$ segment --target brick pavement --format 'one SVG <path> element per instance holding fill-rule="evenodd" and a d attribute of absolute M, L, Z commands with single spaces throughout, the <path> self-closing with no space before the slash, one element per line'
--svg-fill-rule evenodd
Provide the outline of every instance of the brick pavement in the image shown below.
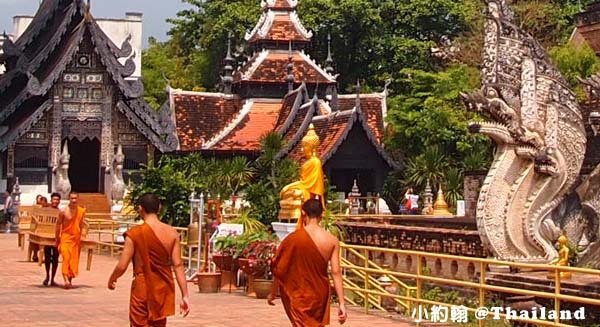
<path fill-rule="evenodd" d="M 117 259 L 104 256 L 95 256 L 91 271 L 85 271 L 85 255 L 82 255 L 79 277 L 73 280 L 74 289 L 51 288 L 40 286 L 44 276 L 44 267 L 30 262 L 25 262 L 25 252 L 17 248 L 16 234 L 0 234 L 0 316 L 0 326 L 95 326 L 99 327 L 112 326 L 128 326 L 128 300 L 131 271 L 127 272 L 119 281 L 115 291 L 109 291 L 106 287 L 106 283 Z M 187 318 L 176 316 L 169 319 L 169 326 L 197 326 L 212 327 L 235 326 L 290 326 L 279 300 L 276 307 L 267 306 L 265 301 L 247 297 L 241 293 L 199 294 L 193 284 L 189 284 L 192 310 Z M 384 317 L 364 314 L 358 310 L 350 309 L 348 322 L 344 326 L 355 327 L 362 326 L 385 327 L 389 326 L 404 327 L 413 325 Z M 339 325 L 332 315 L 332 326 Z M 57 282 L 62 283 L 62 278 L 57 278 Z"/>

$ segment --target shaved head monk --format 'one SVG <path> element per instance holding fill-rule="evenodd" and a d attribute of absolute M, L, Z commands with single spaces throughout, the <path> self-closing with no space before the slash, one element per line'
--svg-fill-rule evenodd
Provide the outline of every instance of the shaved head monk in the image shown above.
<path fill-rule="evenodd" d="M 84 223 L 84 217 L 86 212 L 85 208 L 78 205 L 78 193 L 72 191 L 69 195 L 69 205 L 63 210 L 59 212 L 56 228 L 56 237 L 57 247 L 63 259 L 62 264 L 62 273 L 64 280 L 64 288 L 69 290 L 72 286 L 72 279 L 78 275 L 79 259 L 80 255 L 82 230 Z"/>
<path fill-rule="evenodd" d="M 330 315 L 330 287 L 328 275 L 328 265 L 331 261 L 331 272 L 333 277 L 335 290 L 339 301 L 338 320 L 342 325 L 347 319 L 339 258 L 339 241 L 332 235 L 320 227 L 323 210 L 322 202 L 317 199 L 310 199 L 303 204 L 302 212 L 304 223 L 299 224 L 301 228 L 288 235 L 280 244 L 273 262 L 273 273 L 275 277 L 271 293 L 268 297 L 268 304 L 274 305 L 275 294 L 279 286 L 282 301 L 287 315 L 294 327 L 319 327 L 329 325 Z"/>
<path fill-rule="evenodd" d="M 144 194 L 139 200 L 139 210 L 144 223 L 131 229 L 125 233 L 125 245 L 121 257 L 108 282 L 108 289 L 115 290 L 117 279 L 124 274 L 127 269 L 129 262 L 133 260 L 134 276 L 131 289 L 129 314 L 130 325 L 134 327 L 151 326 L 166 326 L 168 316 L 175 315 L 175 288 L 173 278 L 172 267 L 174 267 L 176 279 L 182 295 L 180 310 L 184 317 L 189 313 L 190 307 L 188 291 L 181 258 L 181 252 L 178 232 L 172 227 L 159 221 L 158 215 L 161 202 L 155 194 Z"/>

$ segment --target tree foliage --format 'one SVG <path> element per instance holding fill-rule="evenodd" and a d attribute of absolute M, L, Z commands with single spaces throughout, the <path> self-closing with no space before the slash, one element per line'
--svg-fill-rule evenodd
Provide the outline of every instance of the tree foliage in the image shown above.
<path fill-rule="evenodd" d="M 585 97 L 583 89 L 578 79 L 589 77 L 600 70 L 600 60 L 593 50 L 586 44 L 582 44 L 578 45 L 571 42 L 566 43 L 566 44 L 553 47 L 550 51 L 550 54 L 555 64 L 569 83 L 576 91 L 580 100 Z"/>
<path fill-rule="evenodd" d="M 349 92 L 359 78 L 365 92 L 381 88 L 386 81 L 391 81 L 387 122 L 386 149 L 405 161 L 407 170 L 390 174 L 383 193 L 388 202 L 396 200 L 409 183 L 419 192 L 428 178 L 447 185 L 454 200 L 460 198 L 459 181 L 464 171 L 486 169 L 490 163 L 492 144 L 485 138 L 467 132 L 468 121 L 480 119 L 475 114 L 467 112 L 459 99 L 459 92 L 468 92 L 480 87 L 479 71 L 483 42 L 484 0 L 300 0 L 298 10 L 299 16 L 305 27 L 313 32 L 313 40 L 308 51 L 317 63 L 324 63 L 327 53 L 327 35 L 332 37 L 332 50 L 340 93 Z M 174 24 L 167 42 L 150 41 L 150 47 L 144 52 L 143 69 L 147 100 L 155 107 L 167 100 L 164 90 L 167 78 L 172 87 L 196 90 L 217 90 L 229 34 L 233 45 L 234 55 L 240 65 L 255 51 L 243 39 L 246 32 L 254 27 L 261 13 L 258 0 L 182 0 L 191 6 L 169 21 Z M 599 60 L 589 47 L 575 47 L 567 42 L 574 26 L 574 15 L 593 0 L 513 0 L 508 3 L 516 13 L 517 24 L 548 48 L 555 63 L 574 88 L 579 88 L 577 79 L 598 72 Z M 275 160 L 275 155 L 282 147 L 282 140 L 270 134 L 263 141 L 263 153 L 257 162 L 229 166 L 227 176 L 252 174 L 253 182 L 245 188 L 234 180 L 189 176 L 195 188 L 228 189 L 245 189 L 254 209 L 251 213 L 267 223 L 277 218 L 278 189 L 295 178 L 298 167 L 293 162 Z M 193 172 L 216 168 L 220 163 L 203 160 L 185 163 Z M 151 169 L 146 172 L 153 181 L 158 179 Z M 249 173 L 248 166 L 254 167 L 255 171 Z M 178 174 L 175 179 L 165 182 L 176 183 Z M 390 203 L 391 209 L 398 206 Z"/>

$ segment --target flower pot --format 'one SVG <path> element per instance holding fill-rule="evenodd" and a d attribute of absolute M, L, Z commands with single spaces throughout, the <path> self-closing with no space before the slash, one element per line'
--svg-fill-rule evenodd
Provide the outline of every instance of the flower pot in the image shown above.
<path fill-rule="evenodd" d="M 214 263 L 215 263 L 219 270 L 224 271 L 235 271 L 235 264 L 232 255 L 214 254 L 213 254 L 212 258 Z"/>
<path fill-rule="evenodd" d="M 254 289 L 256 293 L 256 298 L 259 299 L 266 299 L 269 294 L 271 290 L 273 281 L 272 280 L 260 279 L 254 279 L 253 281 Z"/>
<path fill-rule="evenodd" d="M 236 272 L 232 271 L 224 270 L 223 272 L 222 270 L 221 283 L 221 291 L 225 291 L 231 293 L 232 290 L 236 290 L 237 289 L 236 282 Z"/>
<path fill-rule="evenodd" d="M 256 297 L 256 293 L 254 289 L 254 278 L 252 275 L 248 275 L 248 277 L 246 283 L 247 287 L 246 291 L 246 295 L 250 297 Z"/>
<path fill-rule="evenodd" d="M 215 273 L 207 272 L 203 272 L 198 274 L 198 287 L 200 293 L 214 293 L 218 292 L 220 287 L 221 281 L 221 272 L 213 272 Z"/>

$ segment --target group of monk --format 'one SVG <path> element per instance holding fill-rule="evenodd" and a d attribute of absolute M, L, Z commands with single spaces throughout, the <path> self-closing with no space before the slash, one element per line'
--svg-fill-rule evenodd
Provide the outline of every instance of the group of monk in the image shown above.
<path fill-rule="evenodd" d="M 310 199 L 302 205 L 302 222 L 297 230 L 286 237 L 279 246 L 273 262 L 274 283 L 266 302 L 272 306 L 279 292 L 286 313 L 293 326 L 321 327 L 329 324 L 331 299 L 328 269 L 330 265 L 339 306 L 338 311 L 338 321 L 342 324 L 347 320 L 339 258 L 340 245 L 336 238 L 320 227 L 323 210 L 322 200 Z M 130 326 L 166 326 L 167 317 L 175 314 L 175 287 L 173 272 L 181 294 L 180 311 L 185 318 L 190 311 L 190 300 L 183 266 L 178 232 L 171 226 L 161 222 L 158 214 L 162 204 L 155 194 L 144 194 L 139 200 L 138 209 L 144 223 L 132 228 L 125 233 L 125 242 L 122 254 L 108 281 L 108 289 L 114 290 L 118 281 L 132 261 L 134 279 L 131 286 L 129 316 Z M 72 279 L 78 274 L 80 243 L 85 209 L 78 205 L 78 194 L 74 192 L 69 195 L 69 205 L 61 211 L 58 207 L 61 198 L 58 193 L 52 193 L 50 207 L 59 210 L 56 232 L 56 247 L 44 247 L 46 275 L 43 285 L 56 285 L 54 279 L 57 269 L 59 252 L 63 259 L 62 272 L 66 289 L 72 288 Z"/>
<path fill-rule="evenodd" d="M 304 203 L 302 209 L 304 218 L 300 228 L 288 236 L 281 244 L 273 261 L 274 282 L 272 290 L 268 298 L 268 304 L 273 305 L 278 289 L 288 318 L 293 326 L 319 327 L 328 325 L 330 318 L 330 288 L 328 274 L 329 263 L 339 304 L 338 320 L 342 325 L 347 318 L 343 292 L 339 255 L 340 248 L 339 241 L 320 226 L 323 210 L 322 201 L 313 198 Z M 167 318 L 175 313 L 175 288 L 172 272 L 174 268 L 175 277 L 181 293 L 180 311 L 185 318 L 190 310 L 189 295 L 181 258 L 179 235 L 174 228 L 161 222 L 158 216 L 160 209 L 160 200 L 154 194 L 146 194 L 141 197 L 138 208 L 144 223 L 131 229 L 125 233 L 125 245 L 121 257 L 108 281 L 108 288 L 114 291 L 118 279 L 126 272 L 130 262 L 133 262 L 134 278 L 131 288 L 129 314 L 130 326 L 166 326 Z"/>
<path fill-rule="evenodd" d="M 62 258 L 62 273 L 64 281 L 64 288 L 69 290 L 72 286 L 72 279 L 77 276 L 78 272 L 81 245 L 82 229 L 84 224 L 85 208 L 78 205 L 78 193 L 72 191 L 69 195 L 69 205 L 63 209 L 59 209 L 61 198 L 60 193 L 51 193 L 51 203 L 48 205 L 47 199 L 39 194 L 36 198 L 36 204 L 42 207 L 48 207 L 58 210 L 58 217 L 55 232 L 55 238 L 56 242 L 55 246 L 44 246 L 44 261 L 46 276 L 42 284 L 45 286 L 59 286 L 55 281 L 55 277 L 58 269 L 59 253 Z M 33 253 L 37 253 L 36 248 Z M 37 257 L 33 259 L 37 262 Z"/>

